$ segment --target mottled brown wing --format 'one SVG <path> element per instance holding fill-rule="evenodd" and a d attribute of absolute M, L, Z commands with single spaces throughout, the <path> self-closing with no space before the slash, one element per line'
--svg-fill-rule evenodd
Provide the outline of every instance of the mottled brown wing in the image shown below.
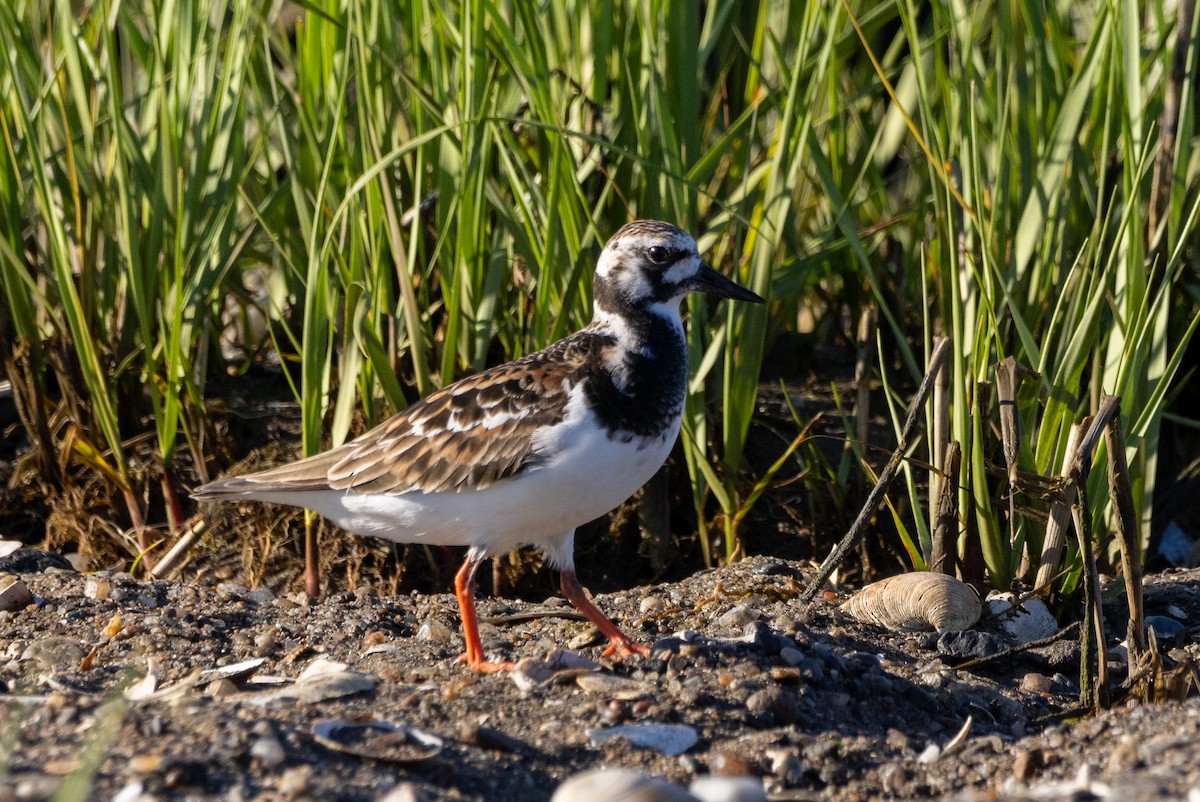
<path fill-rule="evenodd" d="M 571 388 L 580 380 L 590 355 L 603 345 L 604 336 L 584 331 L 522 359 L 484 371 L 434 393 L 350 443 L 307 459 L 244 477 L 223 480 L 197 489 L 196 498 L 252 492 L 338 489 L 364 493 L 401 493 L 413 490 L 429 492 L 483 488 L 514 475 L 536 460 L 532 435 L 538 429 L 562 420 Z"/>

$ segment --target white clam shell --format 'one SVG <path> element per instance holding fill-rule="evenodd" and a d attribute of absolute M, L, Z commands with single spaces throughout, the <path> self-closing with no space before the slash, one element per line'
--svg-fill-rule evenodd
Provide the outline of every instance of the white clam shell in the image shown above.
<path fill-rule="evenodd" d="M 948 575 L 931 572 L 916 572 L 891 577 L 865 587 L 843 604 L 841 609 L 861 621 L 895 629 L 916 630 L 957 631 L 971 628 L 979 619 L 983 608 L 978 595 L 972 587 Z"/>

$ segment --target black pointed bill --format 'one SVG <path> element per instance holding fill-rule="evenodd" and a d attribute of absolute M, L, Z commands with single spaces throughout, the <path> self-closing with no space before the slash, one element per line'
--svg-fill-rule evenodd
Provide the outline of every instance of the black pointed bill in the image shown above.
<path fill-rule="evenodd" d="M 722 275 L 706 264 L 702 263 L 700 269 L 690 282 L 690 289 L 730 299 L 758 303 L 765 303 L 765 299 Z"/>

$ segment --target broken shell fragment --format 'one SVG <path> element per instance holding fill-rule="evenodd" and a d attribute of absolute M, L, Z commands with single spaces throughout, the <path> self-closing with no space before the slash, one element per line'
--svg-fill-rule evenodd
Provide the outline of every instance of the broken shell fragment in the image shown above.
<path fill-rule="evenodd" d="M 34 603 L 35 599 L 24 582 L 17 577 L 2 575 L 0 579 L 0 611 L 18 611 Z"/>
<path fill-rule="evenodd" d="M 435 757 L 444 748 L 442 739 L 434 735 L 409 727 L 381 721 L 355 722 L 340 720 L 324 720 L 313 725 L 313 736 L 316 741 L 331 750 L 370 759 L 408 766 L 416 765 Z"/>
<path fill-rule="evenodd" d="M 265 658 L 254 658 L 252 659 L 201 671 L 198 678 L 197 685 L 202 686 L 222 680 L 227 680 L 236 686 L 247 682 L 259 668 L 266 662 Z"/>
<path fill-rule="evenodd" d="M 958 631 L 970 628 L 980 619 L 982 606 L 978 595 L 972 587 L 948 575 L 932 572 L 916 572 L 891 577 L 865 587 L 843 604 L 841 609 L 861 621 L 895 629 L 914 630 Z"/>

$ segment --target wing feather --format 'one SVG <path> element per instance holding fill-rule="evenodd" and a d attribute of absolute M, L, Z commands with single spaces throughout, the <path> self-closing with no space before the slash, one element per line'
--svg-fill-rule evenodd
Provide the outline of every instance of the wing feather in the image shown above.
<path fill-rule="evenodd" d="M 400 494 L 411 491 L 442 492 L 484 488 L 514 476 L 536 461 L 534 432 L 563 420 L 571 389 L 582 381 L 588 365 L 612 339 L 609 335 L 586 330 L 558 342 L 544 350 L 466 378 L 432 394 L 349 443 L 295 463 L 244 476 L 214 482 L 197 489 L 195 496 L 201 498 L 268 492 L 338 489 L 360 493 Z"/>

